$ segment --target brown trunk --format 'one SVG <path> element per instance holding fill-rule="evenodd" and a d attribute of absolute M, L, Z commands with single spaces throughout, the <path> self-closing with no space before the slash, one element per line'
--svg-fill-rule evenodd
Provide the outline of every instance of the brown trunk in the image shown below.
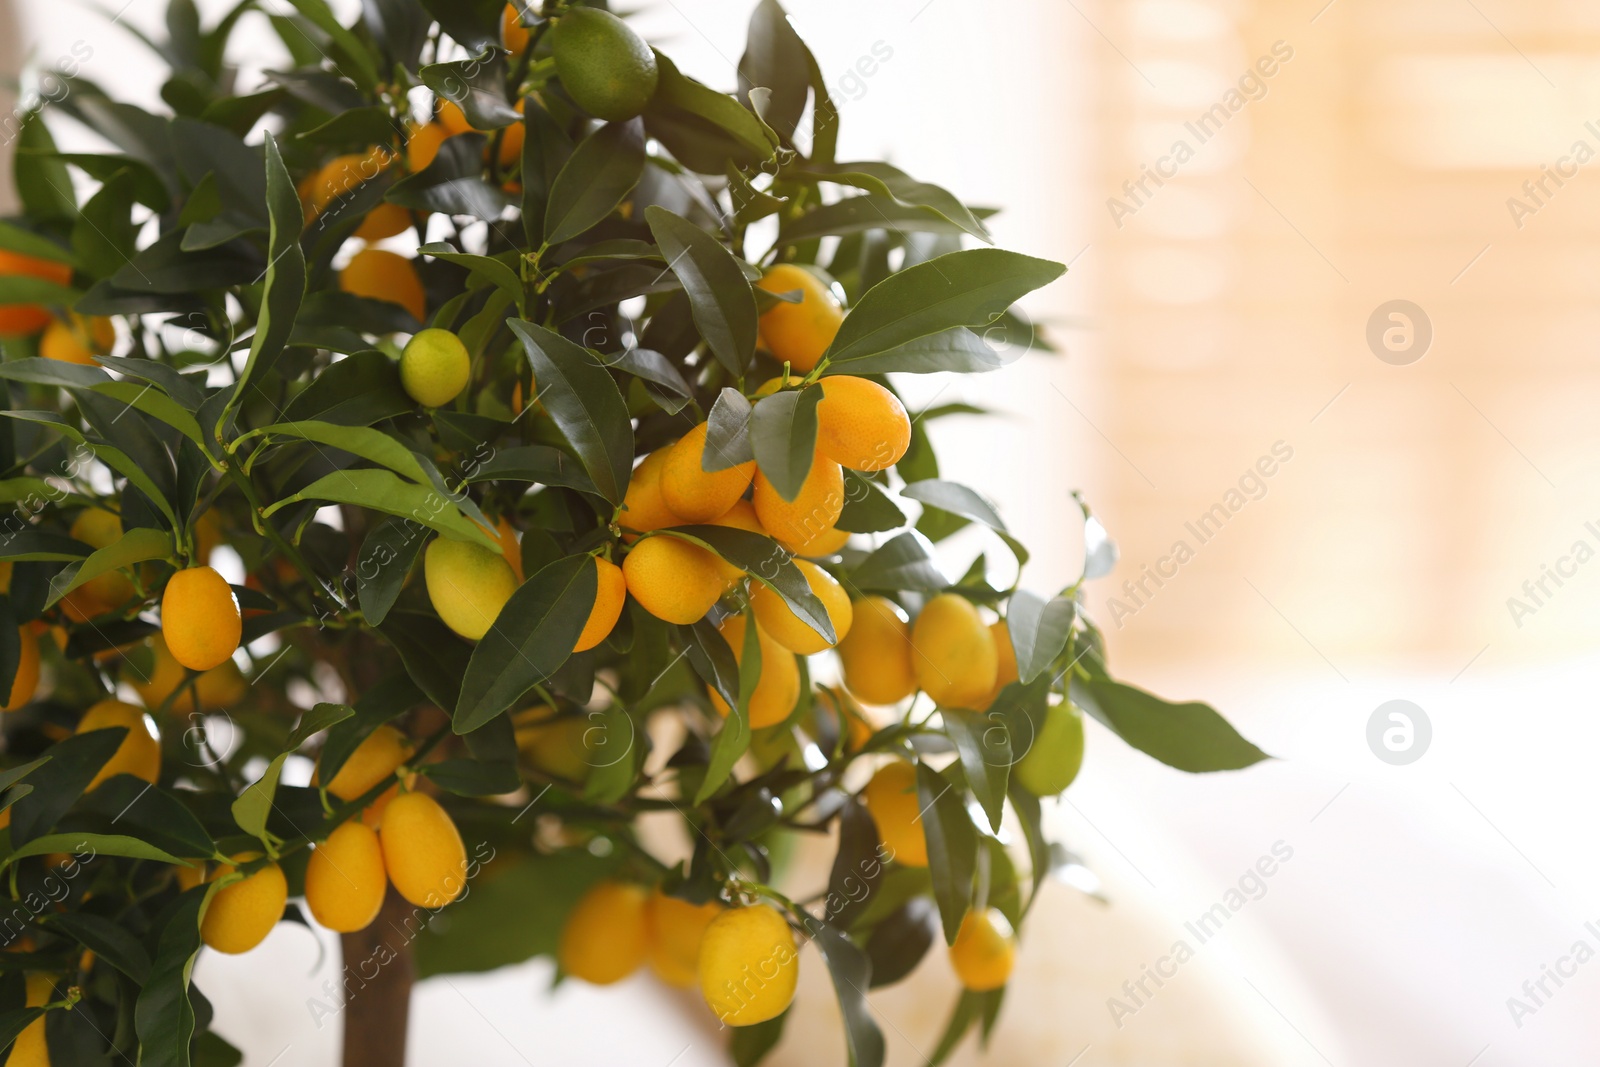
<path fill-rule="evenodd" d="M 415 979 L 415 966 L 409 945 L 415 934 L 415 909 L 390 888 L 378 918 L 364 930 L 340 936 L 346 986 L 342 1067 L 404 1067 L 410 996 Z"/>

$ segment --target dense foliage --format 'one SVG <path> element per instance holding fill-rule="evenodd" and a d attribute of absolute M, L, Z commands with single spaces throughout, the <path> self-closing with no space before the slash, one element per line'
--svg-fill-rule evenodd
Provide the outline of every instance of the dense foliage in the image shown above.
<path fill-rule="evenodd" d="M 1053 866 L 1077 861 L 1042 831 L 1041 798 L 1070 784 L 1082 752 L 1077 706 L 1153 757 L 1190 772 L 1244 767 L 1263 756 L 1205 705 L 1172 705 L 1112 679 L 1079 586 L 1111 569 L 1115 552 L 1085 508 L 1089 562 L 1081 581 L 1049 598 L 993 583 L 986 555 L 952 582 L 935 559 L 935 543 L 974 523 L 1026 573 L 1028 554 L 979 492 L 942 478 L 928 428 L 955 404 L 903 421 L 894 375 L 997 371 L 985 330 L 1043 347 L 1013 302 L 1061 275 L 1060 265 L 988 247 L 987 214 L 884 163 L 836 161 L 838 116 L 821 69 L 773 0 L 757 4 L 735 94 L 707 88 L 595 11 L 560 0 L 509 18 L 489 0 L 366 0 L 354 26 L 314 0 L 268 15 L 246 0 L 209 28 L 189 0 L 172 0 L 165 39 L 148 42 L 171 66 L 163 114 L 142 110 L 75 76 L 21 127 L 14 164 L 23 213 L 0 223 L 0 497 L 8 511 L 0 541 L 0 694 L 13 694 L 4 718 L 0 1042 L 46 1042 L 58 1065 L 237 1063 L 189 973 L 200 950 L 246 951 L 279 920 L 368 923 L 388 881 L 421 911 L 454 899 L 412 945 L 422 975 L 483 969 L 552 953 L 569 975 L 612 981 L 597 959 L 649 960 L 668 981 L 696 980 L 662 953 L 662 898 L 750 920 L 700 953 L 700 982 L 762 938 L 810 943 L 835 980 L 850 1063 L 879 1065 L 884 1049 L 865 992 L 902 978 L 942 939 L 965 986 L 936 1059 L 997 1017 L 1016 931 Z M 827 891 L 804 901 L 784 895 L 783 858 L 798 834 L 832 834 L 838 849 Z M 272 25 L 294 64 L 242 89 L 224 56 L 234 28 Z M 786 999 L 728 1009 L 735 1055 L 753 1063 L 781 1037 Z M 640 460 L 683 438 L 699 442 L 667 507 Z M 648 812 L 683 821 L 693 856 L 665 860 L 638 829 Z M 74 120 L 106 141 L 103 152 L 59 153 L 47 127 Z M 359 889 L 316 900 L 322 862 L 371 872 Z M 860 663 L 837 664 L 853 601 Z M 243 579 L 229 591 L 203 569 L 209 561 Z M 900 655 L 913 692 L 882 676 Z"/>

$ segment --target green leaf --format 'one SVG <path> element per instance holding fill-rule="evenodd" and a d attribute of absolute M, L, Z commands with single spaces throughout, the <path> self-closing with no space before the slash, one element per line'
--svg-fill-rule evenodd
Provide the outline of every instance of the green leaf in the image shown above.
<path fill-rule="evenodd" d="M 1001 369 L 1005 361 L 976 334 L 962 326 L 913 340 L 876 355 L 862 357 L 837 366 L 830 365 L 823 373 L 846 373 L 855 375 L 897 373 L 934 373 L 938 372 L 981 373 Z"/>
<path fill-rule="evenodd" d="M 815 457 L 818 427 L 817 406 L 822 394 L 821 388 L 780 391 L 755 403 L 750 423 L 750 439 L 756 461 L 761 471 L 783 499 L 793 501 L 800 493 Z"/>
<path fill-rule="evenodd" d="M 461 253 L 442 242 L 434 242 L 421 246 L 420 253 L 462 266 L 475 276 L 495 286 L 507 294 L 514 301 L 520 301 L 523 294 L 523 287 L 516 270 L 501 258 Z"/>
<path fill-rule="evenodd" d="M 703 618 L 691 626 L 678 628 L 684 651 L 697 675 L 731 707 L 736 706 L 738 701 L 740 672 L 739 664 L 727 642 L 708 618 Z"/>
<path fill-rule="evenodd" d="M 717 239 L 684 218 L 654 204 L 644 212 L 656 242 L 690 300 L 694 323 L 719 362 L 734 376 L 742 376 L 753 357 L 757 341 L 758 313 L 750 282 L 735 256 Z"/>
<path fill-rule="evenodd" d="M 460 540 L 470 540 L 484 547 L 499 551 L 499 544 L 476 523 L 466 517 L 452 502 L 430 487 L 404 481 L 390 471 L 382 469 L 355 469 L 336 471 L 319 479 L 304 489 L 269 506 L 263 513 L 266 518 L 288 506 L 307 501 L 321 501 L 365 507 L 388 514 L 413 519 L 438 532 Z"/>
<path fill-rule="evenodd" d="M 305 292 L 307 280 L 305 258 L 299 243 L 302 228 L 303 212 L 292 180 L 283 162 L 275 138 L 269 133 L 264 135 L 267 201 L 269 220 L 268 261 L 260 311 L 248 358 L 225 410 L 235 409 L 242 404 L 257 381 L 273 367 L 290 335 Z M 320 0 L 298 0 L 302 3 L 320 7 Z"/>
<path fill-rule="evenodd" d="M 853 1067 L 882 1067 L 886 1053 L 885 1041 L 866 999 L 866 992 L 871 980 L 871 966 L 865 954 L 839 929 L 796 908 L 795 915 L 810 936 L 812 945 L 822 957 L 832 979 L 843 1019 L 849 1064 Z"/>
<path fill-rule="evenodd" d="M 423 65 L 418 72 L 421 79 L 439 98 L 451 101 L 461 108 L 468 122 L 474 129 L 488 131 L 503 128 L 522 121 L 522 117 L 505 96 L 505 61 L 503 52 L 496 46 L 482 48 L 479 54 L 468 60 Z"/>
<path fill-rule="evenodd" d="M 432 481 L 414 452 L 399 440 L 381 431 L 369 427 L 340 425 L 316 420 L 276 423 L 253 432 L 268 437 L 285 437 L 333 447 L 380 465 L 420 485 L 433 485 Z"/>
<path fill-rule="evenodd" d="M 494 222 L 512 201 L 502 189 L 483 179 L 483 155 L 486 139 L 479 134 L 461 134 L 449 138 L 441 145 L 433 162 L 424 170 L 397 181 L 384 196 L 387 201 L 419 211 L 430 211 L 453 215 L 467 215 Z"/>
<path fill-rule="evenodd" d="M 875 482 L 858 472 L 846 470 L 844 474 L 845 500 L 841 514 L 835 525 L 839 529 L 854 533 L 867 533 L 886 532 L 904 527 L 908 519 L 891 497 Z"/>
<path fill-rule="evenodd" d="M 439 787 L 457 795 L 473 797 L 496 796 L 516 791 L 522 783 L 513 765 L 502 762 L 490 762 L 458 758 L 424 764 L 419 770 Z"/>
<path fill-rule="evenodd" d="M 51 915 L 49 923 L 93 951 L 97 956 L 140 984 L 146 980 L 151 966 L 150 958 L 141 943 L 120 924 L 102 916 L 80 911 L 63 911 Z"/>
<path fill-rule="evenodd" d="M 1071 683 L 1072 698 L 1130 745 L 1177 769 L 1197 773 L 1245 768 L 1270 757 L 1242 736 L 1208 704 L 1196 702 L 1172 704 L 1139 689 L 1101 677 L 1084 681 L 1074 677 Z"/>
<path fill-rule="evenodd" d="M 891 539 L 862 561 L 850 575 L 851 585 L 864 590 L 937 592 L 947 588 L 950 584 L 933 557 L 926 539 L 914 531 L 907 531 Z"/>
<path fill-rule="evenodd" d="M 75 813 L 100 816 L 124 833 L 177 856 L 186 857 L 210 856 L 216 849 L 215 842 L 199 819 L 173 792 L 126 774 L 113 776 L 84 797 L 74 809 Z"/>
<path fill-rule="evenodd" d="M 441 708 L 453 708 L 457 703 L 471 653 L 467 645 L 435 615 L 418 612 L 392 610 L 378 628 L 383 637 L 394 647 L 410 679 L 427 697 L 429 701 Z"/>
<path fill-rule="evenodd" d="M 57 833 L 34 838 L 6 856 L 3 866 L 7 866 L 23 858 L 57 852 L 78 855 L 89 853 L 95 855 L 115 856 L 174 864 L 184 863 L 179 858 L 138 838 L 125 835 L 85 833 Z"/>
<path fill-rule="evenodd" d="M 976 861 L 977 837 L 964 805 L 963 790 L 919 760 L 917 765 L 918 797 L 934 895 L 939 907 L 946 943 L 953 944 L 962 920 L 971 905 Z"/>
<path fill-rule="evenodd" d="M 368 425 L 415 409 L 415 403 L 402 390 L 395 362 L 381 352 L 370 350 L 356 353 L 327 367 L 301 392 L 289 401 L 282 414 L 285 421 L 298 422 L 313 420 L 341 425 Z"/>
<path fill-rule="evenodd" d="M 840 236 L 877 230 L 896 234 L 925 233 L 959 235 L 965 231 L 937 215 L 918 208 L 903 206 L 888 198 L 865 195 L 852 197 L 815 208 L 798 217 L 783 220 L 777 242 L 779 246 L 790 246 L 832 235 Z"/>
<path fill-rule="evenodd" d="M 1020 682 L 1030 683 L 1048 668 L 1061 653 L 1069 639 L 1076 614 L 1075 602 L 1064 596 L 1057 596 L 1047 602 L 1040 597 L 1024 590 L 1016 590 L 1008 602 L 1006 620 L 1016 658 Z"/>
<path fill-rule="evenodd" d="M 694 805 L 698 807 L 706 803 L 727 781 L 739 759 L 748 751 L 752 735 L 749 717 L 749 704 L 761 676 L 762 660 L 758 629 L 747 622 L 744 629 L 743 646 L 738 661 L 739 681 L 737 701 L 730 705 L 730 710 L 717 733 L 712 739 L 710 752 L 703 779 L 694 799 Z"/>
<path fill-rule="evenodd" d="M 165 558 L 176 552 L 172 536 L 168 531 L 149 528 L 136 528 L 128 531 L 110 545 L 94 552 L 76 566 L 70 564 L 51 579 L 46 607 L 53 605 L 62 597 L 100 575 L 146 561 Z"/>
<path fill-rule="evenodd" d="M 426 540 L 420 524 L 411 519 L 391 517 L 373 527 L 363 541 L 356 568 L 357 596 L 364 620 L 374 626 L 381 624 L 394 604 Z"/>
<path fill-rule="evenodd" d="M 725 387 L 720 392 L 709 413 L 707 434 L 702 456 L 702 468 L 709 472 L 724 470 L 754 460 L 755 456 L 749 435 L 749 426 L 753 410 L 749 401 L 737 390 Z"/>
<path fill-rule="evenodd" d="M 902 488 L 900 495 L 946 512 L 978 522 L 989 527 L 997 533 L 1015 556 L 1020 567 L 1027 563 L 1029 555 L 1025 547 L 1011 535 L 991 504 L 973 489 L 959 483 L 934 479 L 928 479 L 911 483 Z"/>
<path fill-rule="evenodd" d="M 968 785 L 987 816 L 994 831 L 998 833 L 1003 812 L 1009 768 L 1013 762 L 1013 750 L 1007 726 L 1002 716 L 948 708 L 940 710 L 945 731 L 955 745 Z"/>
<path fill-rule="evenodd" d="M 891 165 L 881 162 L 858 162 L 813 165 L 796 176 L 856 187 L 891 200 L 903 207 L 917 209 L 952 223 L 967 234 L 992 243 L 991 235 L 981 221 L 951 193 L 939 186 L 915 180 Z"/>
<path fill-rule="evenodd" d="M 919 896 L 907 901 L 872 928 L 864 947 L 872 970 L 872 988 L 878 988 L 896 983 L 910 974 L 932 946 L 936 935 L 936 907 L 925 897 Z"/>
<path fill-rule="evenodd" d="M 508 325 L 521 340 L 539 385 L 543 405 L 577 455 L 601 495 L 612 504 L 621 504 L 632 469 L 634 438 L 627 408 L 611 374 L 596 354 L 543 327 L 521 320 L 508 320 Z"/>
<path fill-rule="evenodd" d="M 46 1008 L 38 1007 L 22 1008 L 0 1013 L 0 1052 L 7 1052 L 9 1061 L 9 1052 L 15 1039 L 30 1025 L 47 1014 Z"/>
<path fill-rule="evenodd" d="M 470 51 L 479 53 L 489 46 L 497 46 L 500 42 L 500 22 L 503 5 L 497 0 L 422 0 L 422 5 L 438 22 L 445 33 Z"/>
<path fill-rule="evenodd" d="M 157 949 L 148 978 L 139 991 L 134 1010 L 134 1023 L 139 1045 L 140 1067 L 189 1067 L 191 1043 L 195 1026 L 194 1010 L 189 995 L 189 982 L 194 960 L 201 946 L 199 925 L 202 906 L 214 891 L 214 887 L 206 893 L 191 891 L 182 895 L 165 913 L 167 921 L 160 935 Z"/>
<path fill-rule="evenodd" d="M 89 783 L 116 751 L 127 734 L 125 727 L 111 727 L 65 738 L 51 746 L 49 763 L 27 775 L 32 790 L 11 806 L 11 843 L 17 847 L 48 833 L 83 794 Z"/>
<path fill-rule="evenodd" d="M 882 849 L 875 822 L 864 806 L 853 797 L 848 797 L 839 812 L 839 844 L 830 872 L 825 912 L 830 922 L 843 929 L 849 929 L 855 918 L 867 904 L 880 883 L 885 869 L 886 850 Z"/>
<path fill-rule="evenodd" d="M 283 765 L 288 757 L 315 734 L 355 715 L 354 709 L 347 705 L 323 702 L 317 704 L 303 716 L 284 744 L 283 750 L 272 760 L 259 778 L 245 789 L 231 805 L 231 813 L 236 824 L 249 835 L 264 839 Z"/>
<path fill-rule="evenodd" d="M 74 561 L 83 559 L 92 551 L 90 547 L 67 536 L 30 528 L 11 533 L 0 534 L 0 561 Z"/>
<path fill-rule="evenodd" d="M 1008 795 L 1028 848 L 1032 881 L 1032 889 L 1024 910 L 1024 915 L 1037 898 L 1039 889 L 1052 867 L 1052 861 L 1050 845 L 1043 835 L 1043 818 L 1039 798 L 1030 793 L 1020 782 L 1013 778 L 1008 783 Z"/>
<path fill-rule="evenodd" d="M 552 446 L 532 445 L 497 450 L 494 455 L 467 475 L 468 483 L 507 481 L 519 481 L 545 485 L 561 486 L 596 495 L 600 495 L 593 481 L 570 455 Z"/>
<path fill-rule="evenodd" d="M 194 414 L 174 399 L 147 383 L 143 384 L 133 381 L 113 381 L 94 386 L 94 392 L 117 400 L 130 407 L 143 412 L 176 429 L 196 444 L 204 447 L 202 431 Z"/>
<path fill-rule="evenodd" d="M 350 30 L 344 27 L 324 0 L 289 0 L 297 10 L 319 29 L 328 35 L 334 47 L 350 64 L 352 69 L 345 71 L 336 63 L 336 68 L 347 74 L 362 90 L 370 92 L 378 85 L 379 77 L 373 57 L 366 45 Z"/>
<path fill-rule="evenodd" d="M 78 213 L 71 179 L 64 163 L 55 157 L 56 145 L 43 120 L 41 111 L 37 110 L 23 116 L 20 128 L 16 133 L 16 144 L 13 162 L 15 187 L 27 216 L 33 219 L 48 221 L 72 221 Z"/>
<path fill-rule="evenodd" d="M 761 122 L 735 99 L 682 74 L 671 59 L 657 50 L 658 85 L 644 115 L 646 130 L 666 147 L 676 161 L 701 174 L 724 174 L 729 163 L 742 167 L 753 167 L 773 158 L 774 148 Z"/>
<path fill-rule="evenodd" d="M 82 292 L 76 288 L 29 274 L 19 274 L 0 275 L 0 304 L 39 304 L 70 308 L 76 304 Z"/>
<path fill-rule="evenodd" d="M 33 232 L 9 221 L 0 220 L 0 249 L 77 267 L 78 263 L 72 251 L 51 239 Z"/>
<path fill-rule="evenodd" d="M 825 356 L 830 367 L 886 352 L 915 340 L 956 327 L 983 327 L 1004 313 L 1020 297 L 1058 278 L 1066 270 L 1063 265 L 998 249 L 987 248 L 953 252 L 895 273 L 866 292 L 843 324 Z"/>
<path fill-rule="evenodd" d="M 979 1018 L 986 994 L 963 990 L 958 999 L 946 1028 L 928 1059 L 925 1067 L 940 1067 L 956 1049 Z"/>
<path fill-rule="evenodd" d="M 524 582 L 510 598 L 473 653 L 461 685 L 461 693 L 454 710 L 454 731 L 459 734 L 469 733 L 513 706 L 534 684 L 548 680 L 570 656 L 597 596 L 597 569 L 590 555 L 572 555 L 551 563 Z"/>
<path fill-rule="evenodd" d="M 129 262 L 136 249 L 137 226 L 132 222 L 131 211 L 134 200 L 134 178 L 131 171 L 124 170 L 112 175 L 86 203 L 72 231 L 72 244 L 83 270 L 96 279 L 109 277 Z"/>
<path fill-rule="evenodd" d="M 584 734 L 584 745 L 589 768 L 583 793 L 585 799 L 598 804 L 612 804 L 621 800 L 634 785 L 641 753 L 637 749 L 641 729 L 626 710 L 616 704 L 599 711 L 586 713 L 590 723 Z"/>
<path fill-rule="evenodd" d="M 781 1039 L 788 1014 L 787 1008 L 782 1014 L 761 1023 L 730 1028 L 729 1053 L 737 1067 L 755 1067 L 775 1048 Z"/>
<path fill-rule="evenodd" d="M 580 142 L 557 175 L 550 190 L 544 217 L 544 241 L 549 245 L 561 244 L 586 232 L 607 218 L 638 184 L 643 173 L 646 159 L 642 124 L 637 119 L 625 122 L 605 124 Z"/>
<path fill-rule="evenodd" d="M 804 576 L 785 550 L 769 537 L 739 528 L 713 525 L 692 525 L 655 531 L 655 536 L 670 536 L 691 542 L 709 550 L 776 592 L 795 615 L 832 645 L 836 640 L 831 620 L 823 604 L 812 592 Z"/>
<path fill-rule="evenodd" d="M 792 140 L 806 105 L 809 87 L 808 72 L 809 51 L 788 20 L 787 14 L 777 0 L 761 0 L 752 13 L 748 24 L 746 49 L 738 64 L 740 96 L 748 103 L 750 89 L 761 86 L 771 91 L 765 111 L 765 120 L 786 139 Z"/>

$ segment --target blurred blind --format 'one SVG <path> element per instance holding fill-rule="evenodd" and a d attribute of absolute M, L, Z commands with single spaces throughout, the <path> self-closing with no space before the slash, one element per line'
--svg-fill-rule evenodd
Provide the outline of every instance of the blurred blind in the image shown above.
<path fill-rule="evenodd" d="M 1080 7 L 1108 88 L 1101 107 L 1102 232 L 1080 268 L 1100 277 L 1102 329 L 1097 339 L 1104 483 L 1096 497 L 1123 549 L 1123 563 L 1092 597 L 1127 667 L 1204 659 L 1302 669 L 1332 681 L 1409 665 L 1444 672 L 1564 655 L 1600 637 L 1592 602 L 1600 567 L 1569 558 L 1581 539 L 1600 554 L 1600 501 L 1591 494 L 1600 425 L 1590 412 L 1595 382 L 1594 230 L 1600 214 L 1600 7 L 1570 2 L 1325 0 L 1275 5 L 1231 0 L 1144 0 Z M 1372 346 L 1368 323 L 1380 306 L 1402 299 L 1423 311 L 1380 320 Z M 1545 564 L 1568 577 L 1543 582 Z"/>

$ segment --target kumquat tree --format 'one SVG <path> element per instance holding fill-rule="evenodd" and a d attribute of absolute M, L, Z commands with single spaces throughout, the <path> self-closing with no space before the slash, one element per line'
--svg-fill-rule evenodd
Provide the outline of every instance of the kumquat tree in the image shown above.
<path fill-rule="evenodd" d="M 294 65 L 237 91 L 227 40 L 253 0 L 204 27 L 191 0 L 172 0 L 166 38 L 146 42 L 172 66 L 161 114 L 120 102 L 81 76 L 24 123 L 14 161 L 22 212 L 0 223 L 0 502 L 0 696 L 6 696 L 0 774 L 0 1039 L 12 1065 L 238 1064 L 191 972 L 200 952 L 248 954 L 282 921 L 339 933 L 347 1067 L 401 1067 L 412 982 L 553 955 L 562 978 L 607 985 L 647 966 L 665 983 L 699 990 L 742 1065 L 758 1062 L 780 1039 L 802 961 L 827 969 L 843 1011 L 843 1062 L 878 1067 L 886 1046 L 865 998 L 937 951 L 963 989 L 937 1057 L 995 1023 L 1029 907 L 1065 848 L 1045 838 L 1040 806 L 1073 783 L 1083 757 L 1085 711 L 1129 744 L 1187 772 L 1242 768 L 1265 757 L 1205 704 L 1170 704 L 1111 678 L 1080 587 L 1109 569 L 1116 553 L 1086 509 L 1086 573 L 1054 596 L 991 584 L 986 555 L 953 581 L 935 559 L 938 541 L 974 523 L 1026 573 L 1028 554 L 979 492 L 942 478 L 925 420 L 908 417 L 897 376 L 999 371 L 993 332 L 1043 345 L 1013 303 L 1062 275 L 1063 266 L 991 247 L 983 212 L 882 162 L 836 160 L 837 112 L 817 63 L 774 0 L 756 4 L 735 93 L 694 81 L 601 5 L 557 0 L 523 11 L 484 0 L 367 0 L 353 26 L 314 0 L 269 15 Z M 827 886 L 791 884 L 786 860 L 806 834 L 837 847 Z M 639 827 L 647 815 L 680 821 L 693 852 L 668 857 Z M 69 123 L 99 135 L 104 152 L 60 152 L 52 135 Z"/>

